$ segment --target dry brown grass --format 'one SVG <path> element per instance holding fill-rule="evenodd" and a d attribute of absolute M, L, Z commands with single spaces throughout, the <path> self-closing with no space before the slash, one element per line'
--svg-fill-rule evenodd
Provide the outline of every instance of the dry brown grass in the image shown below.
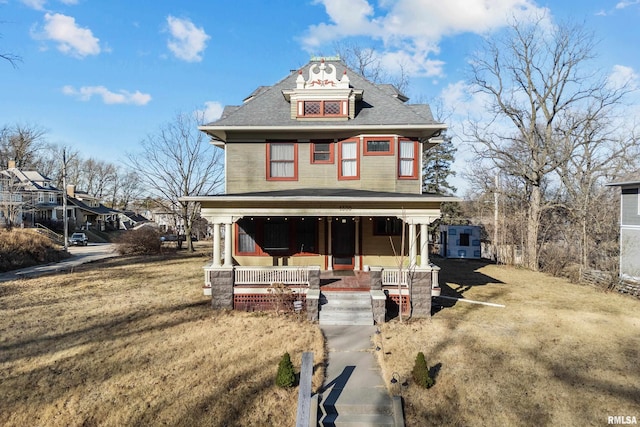
<path fill-rule="evenodd" d="M 47 238 L 39 234 L 34 229 L 21 229 L 15 228 L 10 231 L 0 229 L 0 272 L 18 269 L 44 263 L 58 261 L 68 256 L 62 249 Z"/>
<path fill-rule="evenodd" d="M 384 325 L 379 339 L 382 344 L 380 358 L 387 384 L 395 370 L 403 379 L 409 377 L 418 351 L 424 351 L 429 366 L 439 366 L 435 386 L 427 391 L 412 384 L 399 390 L 405 401 L 407 426 L 449 425 L 562 426 L 606 425 L 608 415 L 640 416 L 640 301 L 616 294 L 607 294 L 539 273 L 471 261 L 437 260 L 442 269 L 443 295 L 462 295 L 468 299 L 505 304 L 505 309 L 458 302 L 442 309 L 429 320 L 415 320 L 404 323 L 392 322 Z"/>
<path fill-rule="evenodd" d="M 283 353 L 288 350 L 298 372 L 302 351 L 314 351 L 317 369 L 314 378 L 315 389 L 321 385 L 323 371 L 323 338 L 317 326 L 276 315 L 212 311 L 201 290 L 205 258 L 179 255 L 147 262 L 140 259 L 116 259 L 68 274 L 0 284 L 0 425 L 18 426 L 165 425 L 214 426 L 291 425 L 295 423 L 297 389 L 283 390 L 274 386 L 278 363 Z"/>

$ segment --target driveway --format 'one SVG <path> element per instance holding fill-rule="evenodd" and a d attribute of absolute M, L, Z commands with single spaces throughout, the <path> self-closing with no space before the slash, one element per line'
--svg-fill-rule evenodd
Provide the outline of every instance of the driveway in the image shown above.
<path fill-rule="evenodd" d="M 72 256 L 60 262 L 34 266 L 8 272 L 0 274 L 0 282 L 36 277 L 48 274 L 70 271 L 75 267 L 80 265 L 102 259 L 115 257 L 119 254 L 115 251 L 116 245 L 111 243 L 89 243 L 89 246 L 70 246 L 68 251 Z"/>

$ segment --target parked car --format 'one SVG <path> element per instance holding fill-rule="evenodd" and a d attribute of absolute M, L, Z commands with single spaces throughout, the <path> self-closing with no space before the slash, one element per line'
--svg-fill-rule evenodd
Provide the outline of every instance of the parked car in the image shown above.
<path fill-rule="evenodd" d="M 74 245 L 78 245 L 87 246 L 88 244 L 88 239 L 85 233 L 73 233 L 69 239 L 69 244 Z"/>

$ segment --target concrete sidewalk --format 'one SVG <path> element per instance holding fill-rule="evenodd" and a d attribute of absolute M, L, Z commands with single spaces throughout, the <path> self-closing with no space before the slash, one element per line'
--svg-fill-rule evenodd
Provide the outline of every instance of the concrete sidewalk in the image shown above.
<path fill-rule="evenodd" d="M 326 370 L 325 383 L 321 390 L 321 414 L 320 425 L 337 425 L 355 423 L 359 425 L 396 426 L 393 401 L 384 383 L 376 357 L 372 341 L 372 337 L 376 330 L 376 326 L 334 326 L 322 325 L 321 329 L 326 338 L 328 350 L 328 364 Z"/>
<path fill-rule="evenodd" d="M 0 274 L 0 282 L 37 277 L 45 275 L 71 271 L 76 267 L 82 264 L 89 263 L 97 260 L 114 257 L 118 256 L 114 244 L 102 244 L 98 243 L 83 247 L 70 247 L 69 251 L 72 256 L 62 261 L 43 265 L 39 265 L 11 271 Z"/>

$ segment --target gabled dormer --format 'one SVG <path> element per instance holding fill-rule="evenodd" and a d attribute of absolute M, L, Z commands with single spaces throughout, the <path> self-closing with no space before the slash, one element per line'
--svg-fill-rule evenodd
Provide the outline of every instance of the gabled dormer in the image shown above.
<path fill-rule="evenodd" d="M 315 63 L 309 67 L 309 74 L 306 80 L 301 69 L 298 73 L 295 89 L 288 89 L 282 90 L 283 96 L 291 105 L 291 119 L 304 121 L 321 120 L 346 120 L 355 118 L 356 102 L 362 99 L 363 89 L 352 89 L 346 69 L 340 79 L 337 76 L 336 67 L 332 64 L 326 64 L 322 58 L 319 65 Z"/>

